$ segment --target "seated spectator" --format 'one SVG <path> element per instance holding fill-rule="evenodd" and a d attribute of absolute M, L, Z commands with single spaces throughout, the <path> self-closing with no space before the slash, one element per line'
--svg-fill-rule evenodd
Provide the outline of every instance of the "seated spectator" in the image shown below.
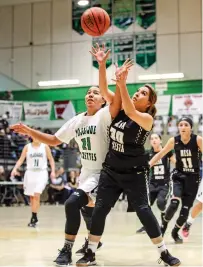
<path fill-rule="evenodd" d="M 5 181 L 5 171 L 3 166 L 0 166 L 0 181 Z"/>
<path fill-rule="evenodd" d="M 167 134 L 174 136 L 176 135 L 178 131 L 177 126 L 178 120 L 177 116 L 170 116 L 168 119 L 168 125 Z"/>
<path fill-rule="evenodd" d="M 74 192 L 76 188 L 77 190 L 78 184 L 77 177 L 76 176 L 76 172 L 74 171 L 70 171 L 69 173 L 68 184 L 70 188 L 71 188 Z"/>
<path fill-rule="evenodd" d="M 156 116 L 154 119 L 153 132 L 159 134 L 159 135 L 163 135 L 164 131 L 164 127 L 163 118 L 162 116 Z"/>
<path fill-rule="evenodd" d="M 51 182 L 48 189 L 48 201 L 50 204 L 54 204 L 55 202 L 59 202 L 59 204 L 64 204 L 64 203 L 68 198 L 72 192 L 70 188 L 65 187 L 65 181 L 63 174 L 64 174 L 64 170 L 61 166 L 56 172 L 56 178 L 53 180 Z"/>
<path fill-rule="evenodd" d="M 203 116 L 201 115 L 200 114 L 198 125 L 198 133 L 201 134 L 203 133 Z"/>

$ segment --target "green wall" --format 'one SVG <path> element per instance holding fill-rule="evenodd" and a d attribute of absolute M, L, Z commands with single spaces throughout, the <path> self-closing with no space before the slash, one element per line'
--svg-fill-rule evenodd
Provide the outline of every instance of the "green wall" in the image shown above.
<path fill-rule="evenodd" d="M 84 111 L 85 109 L 84 97 L 89 87 L 75 87 L 73 88 L 39 89 L 34 90 L 34 89 L 29 90 L 13 91 L 14 100 L 25 101 L 45 101 L 66 100 L 70 100 L 72 101 L 77 113 Z M 166 95 L 180 94 L 197 93 L 202 93 L 202 80 L 195 80 L 193 81 L 168 82 L 168 90 L 163 93 Z M 131 96 L 137 89 L 144 84 L 128 84 L 128 89 Z M 115 86 L 109 86 L 110 89 L 115 90 Z M 52 111 L 52 120 L 54 115 Z M 171 111 L 172 105 L 169 110 Z M 152 83 L 153 87 L 155 85 Z"/>

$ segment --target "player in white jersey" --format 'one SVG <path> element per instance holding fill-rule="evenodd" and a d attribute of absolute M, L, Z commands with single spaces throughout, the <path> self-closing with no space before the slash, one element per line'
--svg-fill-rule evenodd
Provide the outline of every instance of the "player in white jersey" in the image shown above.
<path fill-rule="evenodd" d="M 55 135 L 50 135 L 34 130 L 23 124 L 18 124 L 11 126 L 11 129 L 19 133 L 28 135 L 37 139 L 44 143 L 55 146 L 60 144 L 63 142 L 68 143 L 73 137 L 78 144 L 81 155 L 82 167 L 81 173 L 79 179 L 79 187 L 68 199 L 65 204 L 66 217 L 65 236 L 65 243 L 56 260 L 56 263 L 60 265 L 68 265 L 72 263 L 72 249 L 80 224 L 80 211 L 90 203 L 92 204 L 93 196 L 97 187 L 100 173 L 108 148 L 108 128 L 110 125 L 111 121 L 117 114 L 121 106 L 121 100 L 118 88 L 116 88 L 115 97 L 111 98 L 112 94 L 108 91 L 109 97 L 105 97 L 111 105 L 104 107 L 105 101 L 101 95 L 104 84 L 100 84 L 100 89 L 96 87 L 90 87 L 85 97 L 85 100 L 87 108 L 87 112 L 78 115 L 71 119 L 61 127 Z M 121 71 L 118 67 L 116 71 Z M 90 224 L 88 228 L 90 229 Z"/>
<path fill-rule="evenodd" d="M 20 157 L 12 171 L 11 176 L 15 176 L 18 169 L 23 163 L 26 158 L 27 169 L 24 176 L 24 194 L 30 196 L 30 199 L 32 215 L 30 222 L 28 225 L 30 227 L 36 227 L 37 221 L 38 223 L 37 212 L 39 211 L 40 203 L 40 196 L 44 189 L 46 185 L 48 180 L 47 163 L 48 158 L 51 168 L 51 173 L 50 177 L 53 179 L 55 176 L 55 163 L 53 158 L 51 152 L 50 148 L 46 145 L 40 142 L 35 139 L 33 139 L 32 143 L 25 145 Z"/>

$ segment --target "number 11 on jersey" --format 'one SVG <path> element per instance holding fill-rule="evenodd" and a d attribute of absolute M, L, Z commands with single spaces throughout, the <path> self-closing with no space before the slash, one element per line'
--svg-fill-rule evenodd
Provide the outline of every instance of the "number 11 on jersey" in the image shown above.
<path fill-rule="evenodd" d="M 82 143 L 82 149 L 85 150 L 91 150 L 91 144 L 90 137 L 86 137 L 88 138 L 83 138 L 81 139 Z"/>

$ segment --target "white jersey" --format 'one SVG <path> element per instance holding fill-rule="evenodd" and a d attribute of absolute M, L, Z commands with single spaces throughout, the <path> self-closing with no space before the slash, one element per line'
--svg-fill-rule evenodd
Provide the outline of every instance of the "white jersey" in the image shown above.
<path fill-rule="evenodd" d="M 110 125 L 111 121 L 111 116 L 109 110 L 109 106 L 102 108 L 93 116 L 86 116 L 86 113 L 79 114 L 71 119 L 62 126 L 55 134 L 55 135 L 60 141 L 65 143 L 69 143 L 71 139 L 75 138 L 75 139 L 78 144 L 81 155 L 81 159 L 82 167 L 86 169 L 93 170 L 100 170 L 105 159 L 108 149 L 109 145 L 108 138 L 108 129 Z"/>
<path fill-rule="evenodd" d="M 43 170 L 47 169 L 47 156 L 45 147 L 46 145 L 42 143 L 41 143 L 39 147 L 33 147 L 31 143 L 29 143 L 27 149 L 26 159 L 27 165 L 27 170 L 34 170 L 32 171 L 39 170 Z"/>

